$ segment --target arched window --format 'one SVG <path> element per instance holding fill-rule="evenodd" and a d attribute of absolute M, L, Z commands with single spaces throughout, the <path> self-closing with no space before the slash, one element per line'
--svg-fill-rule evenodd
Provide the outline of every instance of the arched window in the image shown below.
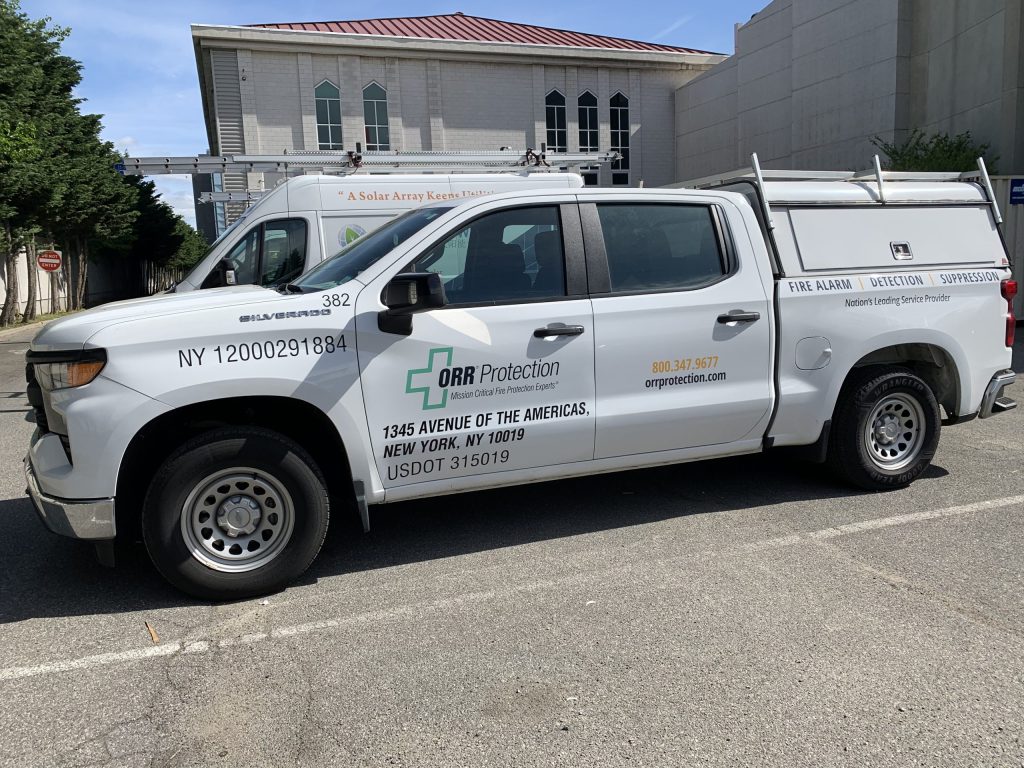
<path fill-rule="evenodd" d="M 584 91 L 578 98 L 578 114 L 579 148 L 580 152 L 599 152 L 599 140 L 598 103 L 597 97 L 591 91 Z M 598 183 L 598 167 L 586 167 L 579 169 L 586 185 L 595 187 Z"/>
<path fill-rule="evenodd" d="M 556 89 L 547 94 L 545 101 L 546 117 L 547 152 L 567 152 L 566 104 L 565 97 Z"/>
<path fill-rule="evenodd" d="M 627 97 L 620 92 L 616 92 L 611 98 L 609 104 L 610 108 L 611 150 L 619 153 L 623 159 L 611 163 L 612 185 L 629 185 L 629 146 L 630 132 L 629 101 Z"/>
<path fill-rule="evenodd" d="M 390 151 L 389 123 L 386 90 L 374 81 L 363 88 L 364 119 L 366 147 L 366 151 Z"/>
<path fill-rule="evenodd" d="M 328 80 L 324 80 L 315 87 L 315 102 L 317 125 L 318 148 L 322 150 L 342 149 L 342 136 L 340 94 L 340 89 Z"/>
<path fill-rule="evenodd" d="M 584 91 L 578 98 L 579 143 L 581 152 L 597 152 L 599 143 L 599 131 L 597 101 L 597 97 L 589 91 Z"/>

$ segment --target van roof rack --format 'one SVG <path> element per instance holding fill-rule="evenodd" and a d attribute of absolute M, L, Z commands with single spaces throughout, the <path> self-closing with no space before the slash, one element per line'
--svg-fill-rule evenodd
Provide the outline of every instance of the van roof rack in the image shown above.
<path fill-rule="evenodd" d="M 879 200 L 882 204 L 886 203 L 885 182 L 927 181 L 932 182 L 977 181 L 985 191 L 987 200 L 993 211 L 995 222 L 1001 225 L 1003 221 L 983 157 L 977 157 L 977 170 L 965 172 L 907 172 L 882 170 L 878 154 L 873 156 L 873 168 L 858 172 L 790 170 L 762 170 L 756 153 L 751 153 L 751 167 L 690 180 L 678 185 L 698 189 L 707 189 L 741 181 L 753 182 L 757 188 L 768 228 L 774 230 L 765 181 L 822 181 L 855 182 L 874 181 L 877 185 Z"/>
<path fill-rule="evenodd" d="M 125 157 L 113 167 L 123 175 L 191 174 L 271 172 L 286 173 L 315 173 L 343 175 L 364 171 L 375 173 L 395 173 L 424 172 L 441 173 L 556 172 L 563 169 L 595 166 L 620 159 L 620 154 L 612 151 L 585 153 L 549 153 L 543 143 L 539 152 L 529 148 L 524 151 L 509 149 L 490 151 L 453 151 L 437 152 L 363 151 L 358 143 L 355 151 L 335 150 L 285 152 L 279 155 L 246 155 L 174 157 Z"/>

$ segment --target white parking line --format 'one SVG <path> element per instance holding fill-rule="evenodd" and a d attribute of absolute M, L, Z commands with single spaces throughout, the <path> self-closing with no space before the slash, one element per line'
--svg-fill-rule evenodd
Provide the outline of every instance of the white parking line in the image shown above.
<path fill-rule="evenodd" d="M 804 543 L 830 539 L 836 537 L 929 520 L 956 516 L 1015 505 L 1024 504 L 1024 495 L 1017 495 L 940 509 L 871 519 L 804 533 L 797 533 L 748 545 L 747 550 L 758 550 L 778 548 Z"/>
<path fill-rule="evenodd" d="M 178 653 L 191 655 L 208 653 L 214 650 L 259 643 L 271 639 L 281 639 L 323 631 L 361 623 L 380 621 L 399 616 L 412 616 L 427 611 L 448 609 L 459 605 L 483 602 L 492 599 L 500 593 L 494 591 L 479 591 L 416 605 L 398 606 L 345 617 L 276 628 L 267 633 L 255 633 L 218 640 L 173 641 L 141 649 L 101 654 L 70 660 L 52 662 L 29 666 L 0 668 L 0 682 L 24 678 L 138 661 L 156 657 L 170 656 Z M 555 582 L 542 581 L 513 587 L 501 592 L 530 592 L 554 586 Z"/>
<path fill-rule="evenodd" d="M 403 615 L 412 616 L 426 611 L 450 608 L 461 604 L 485 602 L 505 593 L 534 591 L 555 586 L 564 586 L 567 581 L 580 581 L 595 574 L 587 573 L 564 579 L 517 585 L 504 590 L 473 592 L 424 604 L 394 607 L 346 617 L 275 628 L 270 631 L 217 640 L 174 641 L 140 649 L 89 656 L 71 660 L 50 662 L 31 666 L 0 668 L 0 682 L 169 656 L 179 653 L 185 655 L 209 653 L 213 650 L 253 644 L 339 628 L 353 624 L 378 621 Z M 742 548 L 750 551 L 765 550 L 818 541 L 895 526 L 1024 504 L 1024 495 L 1017 495 L 940 509 L 872 519 L 804 533 L 797 533 L 750 544 Z"/>
<path fill-rule="evenodd" d="M 179 642 L 173 642 L 156 646 L 128 651 L 102 654 L 64 661 L 53 662 L 32 666 L 0 669 L 0 681 L 11 680 L 26 677 L 63 672 L 157 657 L 172 655 L 183 649 Z"/>

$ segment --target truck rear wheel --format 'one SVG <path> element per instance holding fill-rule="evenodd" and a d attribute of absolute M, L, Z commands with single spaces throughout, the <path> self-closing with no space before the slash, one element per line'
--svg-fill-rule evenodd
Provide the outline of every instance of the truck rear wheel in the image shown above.
<path fill-rule="evenodd" d="M 938 446 L 941 424 L 938 403 L 928 384 L 909 370 L 871 368 L 855 374 L 841 395 L 831 430 L 828 460 L 833 469 L 852 484 L 870 490 L 885 490 L 906 487 L 928 467 Z"/>
<path fill-rule="evenodd" d="M 325 537 L 329 517 L 328 498 L 322 476 L 314 461 L 294 441 L 262 428 L 223 428 L 204 434 L 180 448 L 161 466 L 150 485 L 143 508 L 143 539 L 154 565 L 166 579 L 184 592 L 206 599 L 236 599 L 263 594 L 283 588 L 307 569 L 317 555 Z"/>

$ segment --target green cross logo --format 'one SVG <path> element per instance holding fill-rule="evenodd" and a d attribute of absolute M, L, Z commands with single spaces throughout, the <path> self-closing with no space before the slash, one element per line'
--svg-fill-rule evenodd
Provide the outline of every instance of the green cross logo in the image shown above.
<path fill-rule="evenodd" d="M 440 388 L 439 400 L 434 397 L 436 383 L 438 379 L 438 370 L 452 366 L 453 347 L 430 349 L 427 368 L 411 369 L 407 372 L 406 393 L 411 394 L 422 393 L 423 398 L 422 410 L 440 409 L 446 407 L 448 396 L 448 388 Z"/>

